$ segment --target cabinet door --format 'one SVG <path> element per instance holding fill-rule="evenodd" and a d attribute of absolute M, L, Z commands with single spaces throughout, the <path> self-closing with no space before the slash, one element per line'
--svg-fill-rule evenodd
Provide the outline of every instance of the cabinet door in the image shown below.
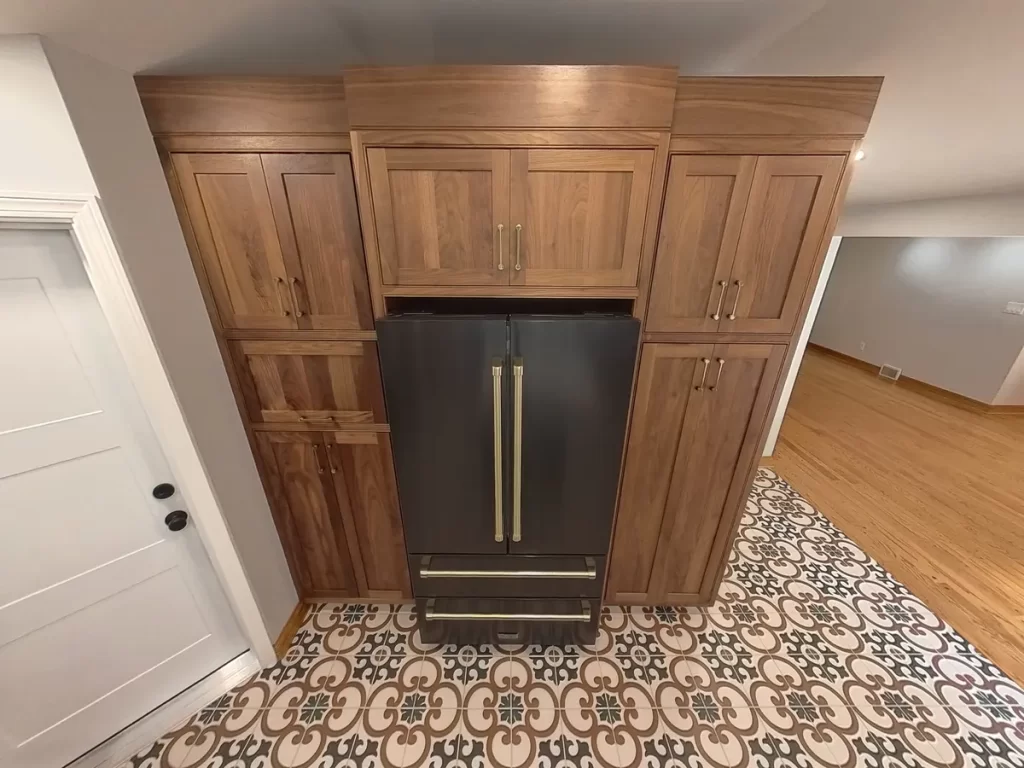
<path fill-rule="evenodd" d="M 407 566 L 407 558 L 395 484 L 390 442 L 386 433 L 362 432 L 331 432 L 324 435 L 329 473 L 334 486 L 340 510 L 347 527 L 353 534 L 357 551 L 353 554 L 361 595 L 365 597 L 391 599 L 411 596 Z"/>
<path fill-rule="evenodd" d="M 704 389 L 695 394 L 683 420 L 651 579 L 652 599 L 670 603 L 707 602 L 716 584 L 723 560 L 727 554 L 739 514 L 747 497 L 765 420 L 785 352 L 784 345 L 716 345 Z"/>
<path fill-rule="evenodd" d="M 751 183 L 756 158 L 749 156 L 672 155 L 658 241 L 646 329 L 651 332 L 714 332 L 719 329 L 724 300 Z"/>
<path fill-rule="evenodd" d="M 636 286 L 650 184 L 654 151 L 645 149 L 518 149 L 512 151 L 511 211 L 512 237 L 512 284 L 535 286 Z"/>
<path fill-rule="evenodd" d="M 504 285 L 508 283 L 508 243 L 509 150 L 454 148 L 368 148 L 367 159 L 382 279 L 384 285 Z"/>
<path fill-rule="evenodd" d="M 172 161 L 192 230 L 216 304 L 221 323 L 226 328 L 271 329 L 293 329 L 297 327 L 287 282 L 287 275 L 259 155 L 251 154 L 174 154 Z"/>
<path fill-rule="evenodd" d="M 300 328 L 339 330 L 373 329 L 373 318 L 350 157 L 346 154 L 281 154 L 261 156 L 287 270 L 297 322 Z"/>
<path fill-rule="evenodd" d="M 671 344 L 643 344 L 636 387 L 614 538 L 611 553 L 607 589 L 609 601 L 640 604 L 653 600 L 657 594 L 651 580 L 658 543 L 668 511 L 667 505 L 677 454 L 682 452 L 685 459 L 694 459 L 689 446 L 693 443 L 692 433 L 696 426 L 694 419 L 684 420 L 688 413 L 697 410 L 690 405 L 702 398 L 701 380 L 705 383 L 713 352 L 713 345 Z M 684 434 L 684 423 L 689 432 Z"/>
<path fill-rule="evenodd" d="M 726 299 L 726 312 L 720 326 L 721 331 L 773 333 L 792 333 L 816 257 L 823 245 L 822 240 L 845 162 L 845 156 L 767 156 L 758 158 Z"/>
<path fill-rule="evenodd" d="M 327 481 L 325 447 L 319 432 L 261 432 L 256 434 L 256 441 L 262 457 L 271 505 L 279 533 L 301 597 L 357 596 L 358 588 L 350 545 L 350 532 L 346 530 L 333 490 Z"/>
<path fill-rule="evenodd" d="M 385 423 L 386 419 L 375 345 L 371 342 L 241 340 L 230 342 L 249 419 L 254 423 L 306 423 L 338 427 L 346 424 Z"/>

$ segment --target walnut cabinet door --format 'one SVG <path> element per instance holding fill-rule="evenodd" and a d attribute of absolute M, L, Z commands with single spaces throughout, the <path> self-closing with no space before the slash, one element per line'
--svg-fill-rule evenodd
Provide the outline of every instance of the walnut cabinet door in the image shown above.
<path fill-rule="evenodd" d="M 608 597 L 611 602 L 695 604 L 708 601 L 718 582 L 738 516 L 748 494 L 764 423 L 787 347 L 780 345 L 738 344 L 703 345 L 655 343 L 643 347 L 608 583 Z"/>

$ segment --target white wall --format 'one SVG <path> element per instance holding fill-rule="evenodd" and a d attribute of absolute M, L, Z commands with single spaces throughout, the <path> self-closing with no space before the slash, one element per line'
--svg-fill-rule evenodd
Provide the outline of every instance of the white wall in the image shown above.
<path fill-rule="evenodd" d="M 871 237 L 985 237 L 1024 236 L 1024 192 L 994 194 L 864 205 L 847 205 L 842 212 L 837 228 L 837 234 L 844 236 Z"/>
<path fill-rule="evenodd" d="M 1024 301 L 1024 238 L 847 238 L 843 241 L 811 335 L 811 342 L 877 365 L 888 363 L 902 368 L 905 375 L 985 403 L 993 403 L 1024 345 L 1024 317 L 1002 313 L 1007 301 Z"/>

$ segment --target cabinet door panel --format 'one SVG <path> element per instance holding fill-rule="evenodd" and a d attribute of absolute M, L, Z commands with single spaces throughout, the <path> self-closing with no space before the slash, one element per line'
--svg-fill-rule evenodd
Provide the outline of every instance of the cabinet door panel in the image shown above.
<path fill-rule="evenodd" d="M 369 148 L 366 153 L 383 283 L 387 285 L 503 285 L 508 283 L 508 226 L 509 150 L 410 148 Z M 499 237 L 499 225 L 503 226 L 504 234 Z M 499 248 L 504 254 L 499 263 Z"/>
<path fill-rule="evenodd" d="M 332 432 L 324 434 L 328 465 L 342 515 L 349 530 L 354 531 L 354 542 L 358 551 L 353 554 L 362 596 L 374 598 L 411 597 L 407 567 L 407 559 L 396 489 L 390 442 L 386 433 L 354 432 Z"/>
<path fill-rule="evenodd" d="M 243 395 L 251 422 L 257 423 L 317 423 L 330 426 L 357 423 L 385 423 L 386 419 L 375 345 L 371 342 L 292 341 L 266 341 L 246 340 L 231 342 Z"/>
<path fill-rule="evenodd" d="M 282 248 L 288 269 L 290 286 L 295 302 L 298 325 L 302 328 L 342 330 L 373 329 L 373 317 L 350 160 L 347 154 L 284 154 L 261 156 Z"/>
<path fill-rule="evenodd" d="M 199 252 L 214 296 L 222 325 L 227 328 L 274 329 L 293 329 L 297 327 L 286 281 L 287 275 L 259 155 L 242 154 L 174 154 L 172 161 Z"/>
<path fill-rule="evenodd" d="M 712 345 L 668 344 L 643 344 L 636 388 L 615 532 L 612 546 L 607 591 L 611 602 L 643 603 L 653 599 L 651 576 L 656 550 L 666 514 L 666 506 L 677 454 L 681 450 L 688 452 L 689 437 L 683 439 L 684 421 L 692 400 L 700 399 L 696 388 L 705 376 L 704 360 L 710 361 L 713 350 Z"/>
<path fill-rule="evenodd" d="M 653 150 L 637 149 L 518 149 L 512 151 L 511 253 L 513 285 L 542 286 L 636 286 L 654 154 Z M 516 271 L 517 255 L 521 269 Z"/>
<path fill-rule="evenodd" d="M 262 432 L 255 436 L 262 457 L 272 509 L 285 552 L 302 597 L 331 596 L 357 596 L 358 588 L 349 542 L 349 533 L 345 528 L 333 491 L 325 482 L 325 448 L 319 433 Z"/>
<path fill-rule="evenodd" d="M 726 299 L 727 311 L 720 326 L 721 331 L 777 333 L 792 333 L 815 259 L 818 254 L 845 161 L 845 156 L 770 156 L 758 158 Z"/>
<path fill-rule="evenodd" d="M 753 174 L 755 158 L 748 156 L 708 156 L 674 155 L 671 159 L 658 243 L 646 329 L 651 332 L 713 332 L 718 330 L 725 296 Z"/>
<path fill-rule="evenodd" d="M 780 345 L 716 345 L 704 390 L 687 406 L 665 506 L 666 511 L 653 568 L 651 600 L 691 603 L 708 600 L 720 569 L 712 550 L 722 553 L 732 536 L 739 511 L 745 501 L 765 418 L 786 349 Z"/>

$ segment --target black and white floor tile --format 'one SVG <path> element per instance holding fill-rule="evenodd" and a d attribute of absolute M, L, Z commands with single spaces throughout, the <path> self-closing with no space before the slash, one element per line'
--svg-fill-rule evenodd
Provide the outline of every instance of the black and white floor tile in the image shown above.
<path fill-rule="evenodd" d="M 396 766 L 542 768 L 716 768 L 720 766 L 914 768 L 921 767 L 1024 768 L 1024 692 L 769 469 L 758 473 L 717 601 L 704 609 L 605 607 L 598 642 L 592 647 L 465 647 L 424 645 L 409 607 L 324 604 L 311 613 L 286 658 L 208 706 L 127 763 L 126 768 L 388 768 Z"/>

